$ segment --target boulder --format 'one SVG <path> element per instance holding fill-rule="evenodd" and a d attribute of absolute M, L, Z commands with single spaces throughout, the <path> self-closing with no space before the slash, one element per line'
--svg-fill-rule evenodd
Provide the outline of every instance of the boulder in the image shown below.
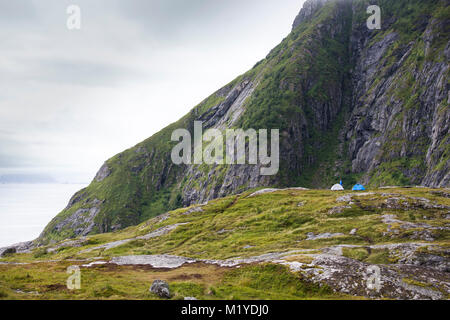
<path fill-rule="evenodd" d="M 171 296 L 168 283 L 162 280 L 155 280 L 152 285 L 149 291 L 157 295 L 162 298 L 170 298 Z"/>

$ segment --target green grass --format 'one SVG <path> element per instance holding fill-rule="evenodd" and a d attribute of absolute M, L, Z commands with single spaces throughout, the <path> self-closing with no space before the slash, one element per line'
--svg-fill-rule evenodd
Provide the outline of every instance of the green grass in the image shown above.
<path fill-rule="evenodd" d="M 370 254 L 364 261 L 371 264 L 384 264 L 395 263 L 396 259 L 392 257 L 390 257 L 389 252 L 389 250 L 385 249 L 377 249 L 372 251 Z"/>
<path fill-rule="evenodd" d="M 0 291 L 0 299 L 3 299 L 8 297 L 8 295 L 5 291 L 1 290 Z"/>
<path fill-rule="evenodd" d="M 319 299 L 346 298 L 344 294 L 334 294 L 328 287 L 311 284 L 298 274 L 291 273 L 285 266 L 273 265 L 245 266 L 239 269 L 230 269 L 224 270 L 217 267 L 201 265 L 183 267 L 176 270 L 154 270 L 142 268 L 119 267 L 112 269 L 99 267 L 94 269 L 82 269 L 82 280 L 80 289 L 71 291 L 66 288 L 65 283 L 66 275 L 64 266 L 57 267 L 53 263 L 45 266 L 48 270 L 37 267 L 13 267 L 5 271 L 1 266 L 0 284 L 11 287 L 11 294 L 7 294 L 5 290 L 0 290 L 0 299 L 78 299 L 109 300 L 126 299 L 153 300 L 162 299 L 148 291 L 154 279 L 164 279 L 168 281 L 172 300 L 178 300 L 187 297 L 194 297 L 201 300 L 246 299 L 254 300 L 269 299 Z"/>
<path fill-rule="evenodd" d="M 139 233 L 144 233 L 162 226 L 182 222 L 189 223 L 178 228 L 169 235 L 147 241 L 144 246 L 141 242 L 131 250 L 135 253 L 149 252 L 156 253 L 170 253 L 203 258 L 229 258 L 235 256 L 244 246 L 257 244 L 257 247 L 245 251 L 245 255 L 254 255 L 273 250 L 280 250 L 284 251 L 297 248 L 297 242 L 305 242 L 306 234 L 310 232 L 317 234 L 328 232 L 348 234 L 353 228 L 360 228 L 360 234 L 370 239 L 382 240 L 381 232 L 386 227 L 380 220 L 380 216 L 384 213 L 383 209 L 374 207 L 380 206 L 387 197 L 376 197 L 372 200 L 371 196 L 358 198 L 357 206 L 353 209 L 344 210 L 341 214 L 328 215 L 328 210 L 341 204 L 335 203 L 336 193 L 329 191 L 313 191 L 282 191 L 250 198 L 246 198 L 247 193 L 237 197 L 230 197 L 213 201 L 204 208 L 204 212 L 197 213 L 186 217 L 182 215 L 173 214 L 171 218 L 148 229 L 144 229 Z M 130 243 L 124 246 L 109 250 L 109 254 L 113 255 L 122 254 L 130 251 Z M 308 246 L 315 243 L 326 244 L 336 240 L 325 240 L 324 242 L 316 241 L 308 241 Z M 361 239 L 352 237 L 348 241 L 360 244 Z M 427 210 L 417 210 L 417 216 L 424 215 Z M 223 229 L 231 231 L 221 234 L 217 232 Z M 421 196 L 428 196 L 427 192 L 420 192 Z M 306 204 L 301 207 L 297 206 L 300 201 Z M 409 215 L 403 217 L 400 211 L 399 215 L 407 220 Z M 106 236 L 98 235 L 99 239 Z M 405 193 L 404 189 L 399 192 Z"/>
<path fill-rule="evenodd" d="M 267 265 L 250 266 L 234 270 L 226 274 L 222 284 L 214 289 L 216 293 L 221 298 L 236 300 L 244 300 L 261 299 L 262 296 L 265 299 L 287 300 L 304 299 L 313 299 L 338 298 L 329 287 L 310 284 L 298 274 L 291 273 L 288 268 L 280 265 L 266 264 Z"/>
<path fill-rule="evenodd" d="M 100 257 L 103 261 L 115 256 L 132 255 L 169 254 L 202 259 L 223 259 L 254 256 L 275 252 L 300 251 L 285 259 L 310 264 L 314 258 L 308 254 L 317 254 L 325 247 L 343 244 L 359 246 L 354 248 L 343 248 L 344 256 L 371 264 L 391 264 L 396 262 L 396 253 L 381 249 L 369 250 L 370 245 L 418 241 L 409 238 L 418 229 L 404 230 L 397 235 L 391 234 L 385 235 L 388 226 L 382 222 L 381 215 L 394 214 L 401 220 L 443 227 L 447 223 L 445 209 L 423 209 L 416 198 L 426 198 L 432 203 L 450 206 L 450 199 L 442 192 L 424 188 L 396 188 L 392 189 L 372 189 L 368 195 L 353 196 L 354 208 L 342 214 L 329 214 L 330 209 L 344 204 L 335 200 L 344 194 L 358 194 L 350 191 L 336 192 L 325 190 L 284 190 L 248 198 L 250 192 L 211 201 L 202 207 L 203 211 L 184 215 L 188 208 L 179 209 L 171 212 L 167 220 L 160 222 L 154 218 L 139 225 L 115 232 L 89 236 L 86 245 L 43 254 L 48 247 L 37 249 L 30 253 L 14 254 L 4 258 L 0 261 L 30 263 L 25 265 L 0 265 L 0 291 L 7 295 L 7 299 L 158 299 L 148 291 L 153 280 L 160 279 L 168 281 L 173 295 L 172 299 L 181 299 L 186 296 L 194 296 L 201 299 L 307 299 L 350 298 L 332 293 L 325 287 L 313 285 L 300 274 L 291 272 L 284 266 L 269 264 L 245 265 L 239 269 L 200 264 L 187 265 L 173 270 L 157 270 L 144 267 L 122 266 L 100 266 L 88 269 L 82 268 L 82 290 L 69 291 L 65 287 L 67 266 L 84 263 L 75 260 Z M 164 235 L 146 240 L 136 240 L 109 250 L 81 251 L 109 242 L 136 237 L 175 223 L 187 223 Z M 448 232 L 434 232 L 435 243 L 445 249 L 450 245 Z M 404 197 L 404 208 L 386 209 L 385 202 L 391 197 Z M 315 234 L 327 233 L 343 233 L 340 237 L 310 241 L 306 235 L 311 232 Z M 348 233 L 355 227 L 359 231 L 353 236 Z M 310 253 L 304 249 L 314 249 Z M 444 254 L 437 251 L 431 254 Z"/>
<path fill-rule="evenodd" d="M 375 194 L 354 198 L 352 207 L 339 213 L 329 214 L 330 209 L 344 204 L 336 202 L 336 197 L 353 192 L 338 193 L 324 190 L 312 190 L 308 191 L 292 190 L 280 191 L 249 198 L 250 191 L 240 195 L 211 201 L 208 205 L 201 208 L 205 211 L 182 215 L 188 209 L 180 209 L 170 213 L 170 218 L 162 222 L 150 220 L 135 227 L 130 227 L 121 231 L 90 236 L 84 249 L 94 247 L 104 243 L 143 235 L 167 225 L 178 223 L 186 223 L 168 234 L 147 240 L 136 240 L 109 250 L 95 250 L 89 253 L 80 253 L 81 248 L 68 248 L 52 253 L 44 254 L 47 248 L 40 248 L 29 254 L 8 256 L 8 261 L 22 261 L 21 258 L 42 260 L 65 259 L 78 256 L 83 257 L 94 257 L 100 254 L 106 257 L 128 254 L 155 254 L 166 253 L 208 259 L 224 259 L 234 257 L 239 253 L 243 256 L 250 256 L 275 251 L 289 251 L 300 247 L 313 248 L 345 241 L 350 244 L 370 244 L 370 242 L 390 242 L 396 240 L 382 235 L 387 226 L 380 220 L 382 214 L 396 214 L 400 220 L 407 221 L 422 222 L 437 226 L 445 226 L 445 217 L 440 210 L 421 209 L 420 203 L 411 197 L 423 197 L 440 204 L 450 205 L 448 198 L 433 193 L 427 189 L 414 189 L 372 190 Z M 328 239 L 312 241 L 306 240 L 306 234 L 312 232 L 316 234 L 327 233 L 342 233 L 346 235 L 354 228 L 358 229 L 358 236 L 345 236 L 338 239 Z M 406 198 L 403 210 L 386 209 L 385 202 L 390 197 L 381 195 L 387 192 L 401 195 Z M 433 220 L 422 220 L 426 215 Z M 243 251 L 244 246 L 254 246 Z M 440 236 L 445 240 L 445 233 Z"/>
<path fill-rule="evenodd" d="M 343 248 L 343 255 L 350 258 L 357 260 L 363 261 L 369 257 L 369 254 L 367 249 L 363 248 Z"/>
<path fill-rule="evenodd" d="M 349 258 L 357 260 L 371 264 L 388 264 L 395 263 L 396 259 L 392 257 L 390 257 L 388 249 L 378 249 L 370 250 L 366 248 L 343 248 L 343 255 Z"/>

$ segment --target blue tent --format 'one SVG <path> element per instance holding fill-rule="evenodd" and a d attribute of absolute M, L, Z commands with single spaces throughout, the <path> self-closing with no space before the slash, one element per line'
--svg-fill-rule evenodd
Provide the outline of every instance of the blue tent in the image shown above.
<path fill-rule="evenodd" d="M 357 185 L 353 186 L 352 190 L 355 191 L 363 191 L 365 190 L 364 186 L 360 184 L 355 184 Z"/>

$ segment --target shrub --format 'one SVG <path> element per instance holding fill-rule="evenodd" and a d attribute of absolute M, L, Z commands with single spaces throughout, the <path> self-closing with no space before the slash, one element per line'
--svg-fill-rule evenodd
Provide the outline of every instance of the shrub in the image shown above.
<path fill-rule="evenodd" d="M 43 248 L 40 248 L 35 251 L 33 256 L 35 257 L 33 258 L 40 258 L 46 256 L 48 252 L 47 253 L 47 249 Z"/>
<path fill-rule="evenodd" d="M 9 297 L 8 296 L 8 295 L 5 291 L 1 290 L 0 291 L 0 299 L 5 298 Z"/>

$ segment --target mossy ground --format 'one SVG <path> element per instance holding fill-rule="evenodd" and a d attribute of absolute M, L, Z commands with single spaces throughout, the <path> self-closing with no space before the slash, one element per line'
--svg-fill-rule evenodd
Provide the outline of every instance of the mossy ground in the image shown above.
<path fill-rule="evenodd" d="M 66 268 L 74 263 L 68 262 L 58 262 L 17 266 L 13 267 L 4 265 L 0 266 L 0 299 L 36 299 L 51 300 L 110 299 L 114 300 L 121 299 L 161 299 L 148 290 L 155 279 L 162 279 L 169 282 L 172 299 L 182 299 L 186 297 L 194 297 L 205 300 L 228 299 L 232 300 L 269 299 L 343 299 L 346 295 L 336 295 L 329 287 L 312 284 L 304 280 L 300 274 L 290 272 L 287 267 L 273 264 L 251 265 L 237 269 L 233 268 L 223 268 L 216 266 L 199 263 L 188 265 L 175 269 L 156 269 L 144 266 L 100 266 L 82 269 L 81 288 L 77 290 L 68 290 L 66 286 L 67 275 Z"/>
<path fill-rule="evenodd" d="M 168 281 L 175 299 L 190 295 L 202 299 L 286 299 L 349 298 L 312 284 L 283 266 L 267 264 L 248 265 L 238 269 L 221 267 L 199 263 L 188 265 L 173 270 L 152 268 L 143 266 L 114 266 L 108 265 L 82 269 L 82 290 L 68 291 L 65 286 L 67 266 L 84 264 L 95 259 L 107 260 L 113 256 L 168 254 L 199 259 L 223 259 L 255 256 L 267 253 L 305 250 L 289 257 L 287 261 L 312 262 L 308 254 L 319 252 L 322 248 L 341 244 L 358 245 L 358 248 L 344 248 L 342 255 L 372 264 L 395 264 L 395 258 L 385 249 L 367 250 L 370 245 L 422 241 L 410 239 L 411 233 L 422 229 L 403 229 L 393 225 L 397 233 L 387 233 L 387 226 L 382 220 L 382 215 L 395 214 L 400 221 L 422 223 L 435 227 L 447 227 L 448 223 L 446 216 L 448 209 L 426 209 L 420 206 L 420 199 L 426 199 L 435 205 L 450 206 L 448 191 L 422 188 L 395 188 L 391 189 L 376 189 L 362 194 L 349 191 L 335 192 L 324 190 L 302 190 L 290 189 L 249 197 L 250 192 L 211 201 L 199 211 L 186 214 L 188 207 L 169 212 L 169 218 L 161 222 L 157 217 L 136 226 L 117 232 L 90 236 L 84 246 L 61 248 L 52 253 L 46 253 L 47 247 L 37 249 L 30 253 L 10 255 L 0 261 L 29 264 L 0 264 L 0 298 L 15 299 L 150 299 L 158 298 L 148 292 L 152 281 L 161 278 Z M 185 223 L 167 234 L 147 240 L 135 240 L 109 250 L 98 249 L 88 252 L 83 251 L 113 241 L 133 238 L 176 223 Z M 449 232 L 444 230 L 432 230 L 434 241 L 424 243 L 437 244 L 447 248 L 450 244 Z M 343 235 L 327 239 L 307 240 L 307 233 L 340 233 Z M 392 198 L 404 199 L 401 207 L 391 208 L 386 207 L 387 200 Z M 339 202 L 338 198 L 347 195 L 353 195 L 351 204 Z M 331 213 L 335 207 L 343 207 L 341 213 Z M 354 236 L 349 233 L 352 229 L 358 230 Z"/>

